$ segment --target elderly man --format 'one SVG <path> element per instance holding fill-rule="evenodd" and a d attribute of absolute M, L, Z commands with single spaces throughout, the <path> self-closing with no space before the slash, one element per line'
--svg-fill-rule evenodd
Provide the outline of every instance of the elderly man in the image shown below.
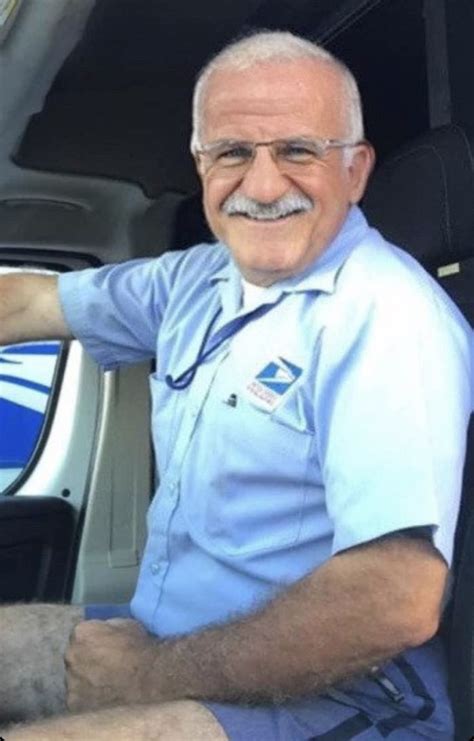
<path fill-rule="evenodd" d="M 364 138 L 357 86 L 347 68 L 318 47 L 286 33 L 261 33 L 226 48 L 203 71 L 196 87 L 192 149 L 203 185 L 206 216 L 219 242 L 162 257 L 53 277 L 11 277 L 2 284 L 4 340 L 76 336 L 105 369 L 157 356 L 157 371 L 151 378 L 154 437 L 162 482 L 149 512 L 149 536 L 129 620 L 114 620 L 114 609 L 86 608 L 59 606 L 9 607 L 2 611 L 2 658 L 12 656 L 13 635 L 30 634 L 42 645 L 42 660 L 30 669 L 34 679 L 50 672 L 58 684 L 50 707 L 61 712 L 62 653 L 76 624 L 66 655 L 67 706 L 74 713 L 3 732 L 7 739 L 247 739 L 263 741 L 453 738 L 442 651 L 436 635 L 442 610 L 460 492 L 466 429 L 472 406 L 469 377 L 471 330 L 453 304 L 417 263 L 370 228 L 358 208 L 375 156 Z M 8 688 L 3 688 L 3 707 L 8 706 Z"/>

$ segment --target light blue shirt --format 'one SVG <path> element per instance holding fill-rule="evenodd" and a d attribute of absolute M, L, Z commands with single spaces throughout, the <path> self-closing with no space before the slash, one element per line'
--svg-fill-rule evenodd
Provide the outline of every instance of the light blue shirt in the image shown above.
<path fill-rule="evenodd" d="M 212 334 L 242 315 L 240 276 L 224 244 L 204 245 L 160 257 L 61 275 L 60 294 L 68 325 L 92 355 L 105 369 L 157 356 L 157 369 L 150 379 L 153 404 L 152 427 L 161 482 L 148 514 L 149 534 L 132 608 L 133 615 L 160 636 L 180 634 L 251 611 L 340 551 L 400 529 L 427 526 L 439 551 L 450 562 L 461 487 L 466 430 L 472 407 L 472 331 L 456 307 L 417 262 L 370 229 L 358 208 L 352 208 L 341 232 L 307 271 L 270 287 L 261 300 L 272 304 L 265 313 L 247 324 L 200 365 L 188 389 L 170 390 L 164 376 L 179 377 L 196 359 L 204 334 L 220 306 L 222 310 Z"/>

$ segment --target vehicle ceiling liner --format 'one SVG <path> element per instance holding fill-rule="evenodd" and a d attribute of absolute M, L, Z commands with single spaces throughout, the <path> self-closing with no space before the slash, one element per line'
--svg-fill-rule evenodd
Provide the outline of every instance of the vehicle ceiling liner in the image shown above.
<path fill-rule="evenodd" d="M 230 40 L 251 28 L 286 28 L 310 37 L 322 36 L 331 41 L 335 27 L 345 29 L 379 6 L 419 7 L 420 2 L 409 0 L 346 0 L 339 2 L 331 0 L 242 0 L 237 4 L 230 0 L 204 0 L 195 6 L 187 0 L 97 0 L 82 38 L 59 72 L 47 98 L 43 111 L 32 118 L 15 156 L 15 162 L 24 167 L 126 179 L 139 183 L 149 197 L 154 198 L 164 191 L 194 192 L 198 185 L 188 147 L 192 88 L 196 74 L 209 57 Z"/>

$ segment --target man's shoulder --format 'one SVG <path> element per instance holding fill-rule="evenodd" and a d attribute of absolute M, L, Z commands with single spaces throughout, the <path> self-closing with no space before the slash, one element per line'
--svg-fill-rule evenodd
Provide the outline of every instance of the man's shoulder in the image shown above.
<path fill-rule="evenodd" d="M 356 291 L 360 298 L 365 296 L 372 302 L 382 301 L 395 294 L 401 299 L 417 301 L 427 298 L 432 299 L 435 294 L 443 301 L 450 300 L 436 281 L 420 263 L 400 246 L 394 244 L 385 239 L 376 229 L 370 229 L 351 254 L 340 274 L 340 289 Z"/>
<path fill-rule="evenodd" d="M 340 310 L 335 313 L 347 316 L 351 315 L 365 325 L 369 320 L 376 322 L 380 320 L 389 323 L 407 324 L 431 322 L 440 319 L 441 315 L 449 315 L 449 321 L 465 326 L 465 321 L 454 303 L 435 279 L 419 262 L 401 247 L 389 242 L 376 229 L 370 229 L 353 250 L 340 271 L 334 298 Z"/>
<path fill-rule="evenodd" d="M 352 253 L 351 258 L 348 262 L 348 267 L 360 281 L 365 281 L 375 291 L 382 281 L 386 289 L 393 285 L 399 285 L 400 280 L 408 286 L 422 285 L 431 287 L 435 281 L 421 264 L 404 249 L 402 245 L 397 245 L 391 242 L 375 229 L 371 228 Z"/>

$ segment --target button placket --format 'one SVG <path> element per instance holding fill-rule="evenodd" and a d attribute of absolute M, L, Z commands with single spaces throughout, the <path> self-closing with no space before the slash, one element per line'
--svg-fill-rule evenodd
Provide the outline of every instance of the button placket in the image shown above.
<path fill-rule="evenodd" d="M 190 390 L 187 402 L 188 408 L 176 440 L 175 449 L 168 469 L 172 478 L 179 482 L 183 462 L 200 414 L 208 395 L 216 374 L 222 363 L 228 355 L 230 350 L 228 345 L 223 351 L 219 353 L 214 362 L 201 366 L 198 370 L 193 385 Z"/>
<path fill-rule="evenodd" d="M 159 500 L 153 514 L 154 532 L 154 547 L 155 559 L 149 566 L 158 592 L 153 615 L 153 621 L 159 623 L 159 608 L 163 593 L 163 588 L 168 565 L 167 558 L 169 546 L 170 527 L 173 515 L 179 503 L 181 471 L 188 447 L 197 424 L 198 419 L 220 365 L 230 352 L 227 346 L 217 357 L 213 363 L 203 365 L 199 368 L 186 400 L 187 409 L 177 436 L 173 453 L 165 476 L 160 485 Z M 155 523 L 159 523 L 159 529 Z"/>

